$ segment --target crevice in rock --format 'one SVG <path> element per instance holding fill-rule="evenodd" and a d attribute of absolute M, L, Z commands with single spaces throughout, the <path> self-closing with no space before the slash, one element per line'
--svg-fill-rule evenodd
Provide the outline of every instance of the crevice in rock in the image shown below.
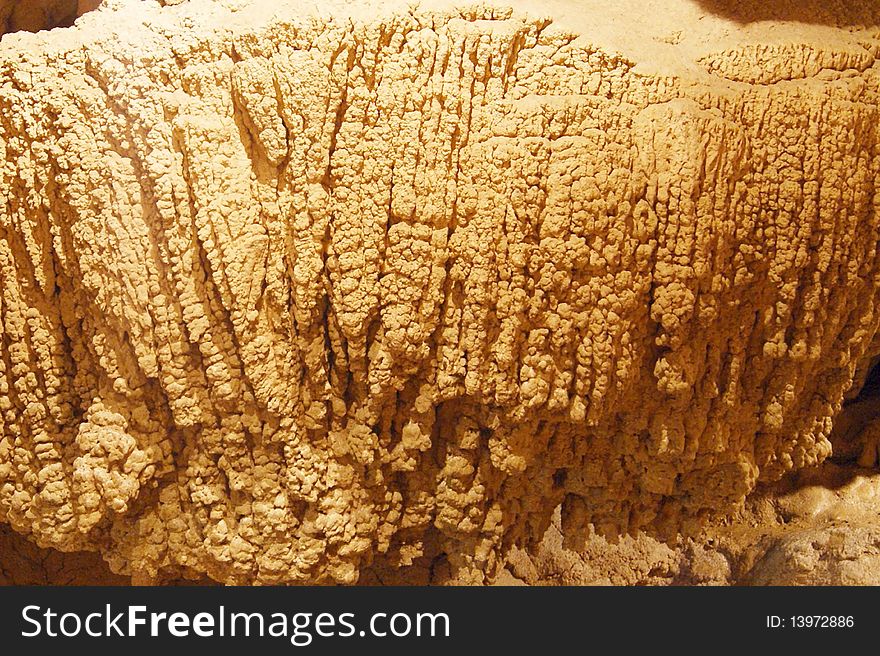
<path fill-rule="evenodd" d="M 832 459 L 838 463 L 856 463 L 862 467 L 875 467 L 878 463 L 878 444 L 880 444 L 880 358 L 875 357 L 869 361 L 863 383 L 859 386 L 854 385 L 851 395 L 844 403 L 843 407 L 834 420 L 834 427 L 829 438 L 833 446 Z"/>
<path fill-rule="evenodd" d="M 102 0 L 0 0 L 0 36 L 8 33 L 24 31 L 35 32 L 57 28 L 71 27 L 78 17 L 99 7 Z"/>

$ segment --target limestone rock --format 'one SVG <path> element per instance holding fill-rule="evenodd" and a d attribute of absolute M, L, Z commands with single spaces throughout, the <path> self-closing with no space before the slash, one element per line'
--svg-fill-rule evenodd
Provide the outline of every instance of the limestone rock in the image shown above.
<path fill-rule="evenodd" d="M 437 562 L 452 581 L 479 582 L 499 572 L 509 547 L 537 545 L 561 503 L 560 532 L 573 547 L 596 531 L 610 537 L 643 529 L 662 537 L 695 533 L 711 516 L 735 511 L 755 488 L 829 457 L 831 427 L 849 389 L 880 351 L 878 324 L 880 7 L 869 1 L 755 3 L 563 0 L 474 3 L 338 2 L 106 0 L 67 29 L 6 33 L 0 42 L 0 377 L 0 520 L 38 544 L 68 551 L 98 550 L 115 571 L 147 581 L 203 575 L 225 583 L 347 583 L 392 570 L 405 578 Z"/>

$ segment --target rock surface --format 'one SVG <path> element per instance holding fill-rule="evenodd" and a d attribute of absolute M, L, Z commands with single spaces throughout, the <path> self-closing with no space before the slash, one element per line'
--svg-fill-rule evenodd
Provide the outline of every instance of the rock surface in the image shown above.
<path fill-rule="evenodd" d="M 806 469 L 750 496 L 742 510 L 723 522 L 710 523 L 696 536 L 663 543 L 644 534 L 623 537 L 612 542 L 600 536 L 590 536 L 579 552 L 564 547 L 557 515 L 543 541 L 529 552 L 513 548 L 504 574 L 497 582 L 541 585 L 880 585 L 880 476 L 875 471 L 830 462 L 818 467 Z"/>
<path fill-rule="evenodd" d="M 107 0 L 64 30 L 6 33 L 0 42 L 0 358 L 0 519 L 44 548 L 99 552 L 114 571 L 144 582 L 204 576 L 226 583 L 291 583 L 419 580 L 481 582 L 500 572 L 508 548 L 538 545 L 560 503 L 559 536 L 574 548 L 643 529 L 660 538 L 699 534 L 707 520 L 739 510 L 750 492 L 830 456 L 833 420 L 880 350 L 878 327 L 880 9 L 875 2 L 725 3 L 718 0 L 495 2 L 489 4 L 332 2 Z M 841 544 L 832 528 L 791 538 L 781 553 L 873 553 L 872 533 Z M 720 564 L 712 555 L 691 558 L 694 576 L 711 579 Z M 624 539 L 670 563 L 676 556 L 645 536 Z"/>

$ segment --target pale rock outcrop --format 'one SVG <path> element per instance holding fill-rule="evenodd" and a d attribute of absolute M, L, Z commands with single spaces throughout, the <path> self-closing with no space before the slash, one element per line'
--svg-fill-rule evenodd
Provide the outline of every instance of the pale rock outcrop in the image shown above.
<path fill-rule="evenodd" d="M 574 545 L 592 529 L 608 536 L 645 529 L 661 536 L 692 532 L 709 516 L 736 509 L 757 484 L 821 461 L 833 451 L 828 437 L 847 390 L 878 352 L 878 119 L 880 8 L 870 2 L 778 4 L 780 23 L 748 23 L 692 0 L 474 3 L 334 2 L 106 0 L 69 29 L 4 35 L 0 44 L 0 446 L 0 519 L 44 547 L 99 551 L 115 570 L 145 582 L 188 575 L 233 583 L 354 582 L 366 574 L 437 562 L 453 581 L 480 581 L 500 570 L 499 553 L 538 542 L 561 503 L 561 533 Z"/>

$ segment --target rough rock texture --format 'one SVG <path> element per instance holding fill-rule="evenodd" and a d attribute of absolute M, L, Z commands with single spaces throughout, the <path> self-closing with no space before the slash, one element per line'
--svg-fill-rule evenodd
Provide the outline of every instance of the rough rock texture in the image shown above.
<path fill-rule="evenodd" d="M 41 549 L 22 536 L 16 533 L 7 524 L 0 524 L 0 586 L 17 585 L 125 585 L 130 581 L 127 577 L 114 575 L 97 553 L 78 552 L 70 553 L 63 553 L 53 549 Z"/>
<path fill-rule="evenodd" d="M 542 542 L 530 551 L 514 548 L 510 553 L 507 567 L 495 584 L 566 585 L 880 585 L 880 476 L 874 471 L 829 462 L 788 477 L 784 482 L 749 496 L 745 508 L 724 522 L 710 523 L 697 537 L 677 539 L 673 544 L 662 543 L 646 535 L 626 536 L 612 542 L 596 534 L 587 538 L 585 548 L 577 552 L 564 547 L 557 515 Z"/>
<path fill-rule="evenodd" d="M 880 417 L 880 367 L 876 367 L 857 397 L 851 397 L 837 417 L 831 438 L 836 454 L 823 464 L 793 472 L 774 484 L 762 485 L 748 497 L 743 508 L 731 517 L 709 523 L 696 535 L 662 543 L 645 534 L 609 540 L 597 535 L 589 535 L 582 550 L 576 551 L 564 547 L 558 513 L 541 543 L 529 551 L 515 548 L 509 552 L 507 568 L 496 580 L 497 585 L 872 585 L 880 585 L 880 478 L 874 462 L 864 465 L 866 452 L 876 457 L 877 434 L 875 418 Z"/>
<path fill-rule="evenodd" d="M 645 529 L 662 537 L 694 533 L 710 515 L 735 511 L 755 488 L 828 457 L 833 416 L 880 348 L 878 325 L 880 9 L 874 1 L 775 3 L 770 17 L 755 3 L 561 0 L 486 4 L 329 2 L 316 6 L 266 0 L 106 1 L 67 30 L 6 34 L 0 43 L 0 419 L 0 519 L 39 544 L 67 551 L 98 550 L 114 570 L 144 582 L 184 576 L 234 583 L 350 582 L 427 571 L 436 580 L 478 582 L 500 570 L 505 549 L 538 543 L 561 502 L 560 531 L 574 547 L 595 530 L 609 536 Z M 760 17 L 801 22 L 748 23 L 749 10 Z"/>

